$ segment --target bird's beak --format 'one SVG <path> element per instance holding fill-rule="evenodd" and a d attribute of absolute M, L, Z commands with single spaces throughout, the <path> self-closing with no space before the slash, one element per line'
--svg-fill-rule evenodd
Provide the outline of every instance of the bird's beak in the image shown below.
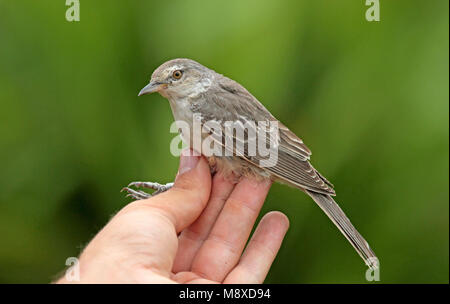
<path fill-rule="evenodd" d="M 159 82 L 151 81 L 150 82 L 150 83 L 145 86 L 139 93 L 138 96 L 149 94 L 156 92 L 163 88 L 164 84 Z"/>

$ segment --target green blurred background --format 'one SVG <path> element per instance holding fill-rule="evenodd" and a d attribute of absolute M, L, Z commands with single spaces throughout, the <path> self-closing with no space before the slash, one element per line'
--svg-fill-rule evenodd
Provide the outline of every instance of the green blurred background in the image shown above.
<path fill-rule="evenodd" d="M 0 231 L 0 282 L 49 282 L 64 268 L 66 257 L 75 256 L 112 215 L 129 202 L 119 190 L 132 180 L 172 181 L 179 161 L 169 153 L 169 144 L 174 135 L 168 132 L 173 119 L 167 100 L 158 95 L 137 98 L 137 93 L 147 82 L 153 70 L 166 60 L 178 57 L 191 58 L 238 81 L 263 102 L 270 111 L 300 136 L 313 151 L 312 163 L 337 187 L 337 200 L 380 257 L 382 283 L 449 283 L 449 78 L 448 1 L 380 1 L 380 22 L 366 22 L 364 0 L 254 1 L 81 1 L 81 22 L 67 22 L 65 0 L 14 1 L 0 0 Z M 291 227 L 266 282 L 271 283 L 365 283 L 365 268 L 358 255 L 312 200 L 297 190 L 281 185 L 274 185 L 262 211 L 280 210 L 290 217 Z"/>

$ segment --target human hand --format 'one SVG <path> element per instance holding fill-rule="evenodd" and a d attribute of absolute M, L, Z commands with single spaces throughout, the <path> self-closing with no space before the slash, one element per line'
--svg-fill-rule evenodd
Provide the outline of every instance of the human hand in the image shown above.
<path fill-rule="evenodd" d="M 116 214 L 106 226 L 98 233 L 81 254 L 79 261 L 81 283 L 262 283 L 278 251 L 289 225 L 287 217 L 279 212 L 270 212 L 263 217 L 245 249 L 245 245 L 270 187 L 270 182 L 257 182 L 244 178 L 237 185 L 226 179 L 220 174 L 216 174 L 211 178 L 210 170 L 206 160 L 202 157 L 184 155 L 180 159 L 180 167 L 173 188 L 148 199 L 132 202 Z M 61 278 L 57 283 L 68 283 L 65 279 Z"/>

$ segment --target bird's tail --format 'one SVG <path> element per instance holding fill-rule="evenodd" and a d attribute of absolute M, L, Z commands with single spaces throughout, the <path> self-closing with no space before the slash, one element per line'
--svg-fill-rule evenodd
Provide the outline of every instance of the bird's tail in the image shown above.
<path fill-rule="evenodd" d="M 339 229 L 348 240 L 365 262 L 371 269 L 377 269 L 379 266 L 379 261 L 367 242 L 355 228 L 342 210 L 331 196 L 310 191 L 306 191 L 319 206 Z"/>

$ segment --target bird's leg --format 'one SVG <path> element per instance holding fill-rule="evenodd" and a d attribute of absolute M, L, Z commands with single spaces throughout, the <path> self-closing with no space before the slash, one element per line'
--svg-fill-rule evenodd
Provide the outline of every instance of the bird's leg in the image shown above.
<path fill-rule="evenodd" d="M 123 188 L 122 191 L 126 191 L 128 193 L 126 197 L 131 197 L 138 200 L 145 199 L 158 194 L 166 191 L 173 187 L 173 183 L 161 184 L 154 182 L 144 182 L 136 181 L 138 182 L 133 182 L 128 185 L 128 186 Z M 143 191 L 130 189 L 132 188 L 129 187 L 142 188 L 151 189 L 156 190 L 151 194 L 147 193 Z"/>
<path fill-rule="evenodd" d="M 210 172 L 213 177 L 218 170 L 217 169 L 217 161 L 215 157 L 213 156 L 207 158 L 210 169 Z"/>
<path fill-rule="evenodd" d="M 132 197 L 133 199 L 140 200 L 145 199 L 151 197 L 151 195 L 145 192 L 141 191 L 137 191 L 132 189 L 128 187 L 124 187 L 121 191 L 125 191 L 129 194 L 126 195 L 126 197 Z"/>

